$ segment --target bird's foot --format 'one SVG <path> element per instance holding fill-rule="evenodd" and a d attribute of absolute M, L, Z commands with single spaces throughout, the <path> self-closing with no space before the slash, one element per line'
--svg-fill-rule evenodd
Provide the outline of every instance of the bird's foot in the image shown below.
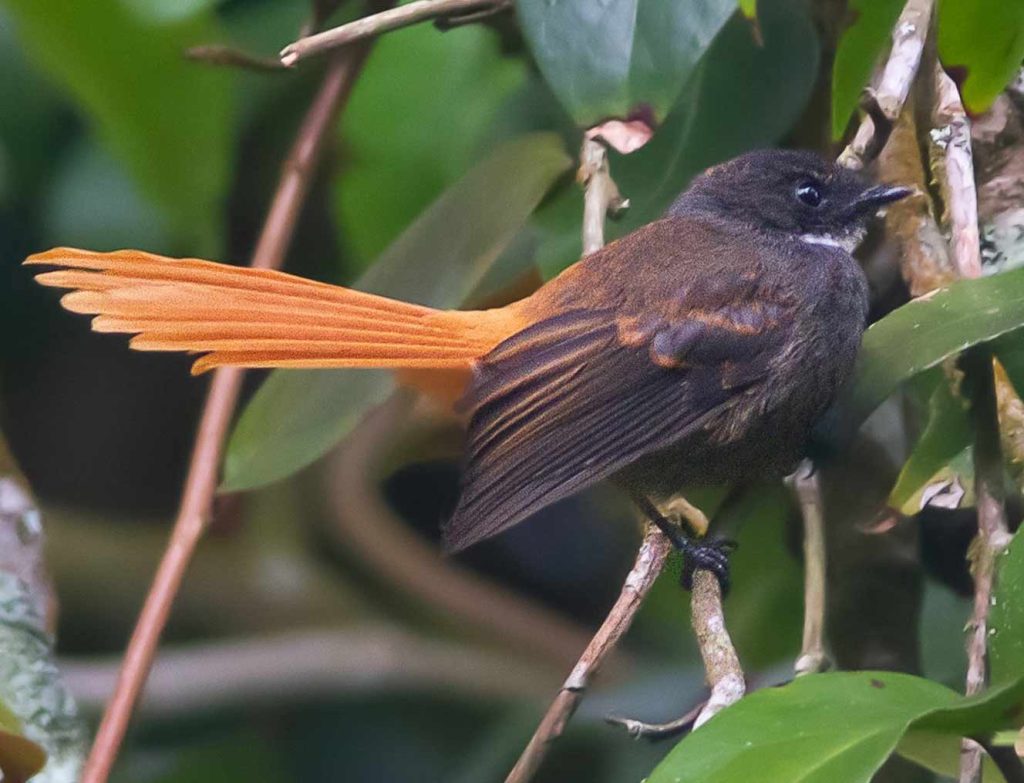
<path fill-rule="evenodd" d="M 719 582 L 723 596 L 727 594 L 730 586 L 729 571 L 729 554 L 738 547 L 735 541 L 698 538 L 688 534 L 682 525 L 670 521 L 663 512 L 667 507 L 678 513 L 684 509 L 686 513 L 681 515 L 693 525 L 695 511 L 704 522 L 702 530 L 707 531 L 707 519 L 700 510 L 678 497 L 665 506 L 659 507 L 644 496 L 636 496 L 635 500 L 647 517 L 663 532 L 673 545 L 683 556 L 684 563 L 680 583 L 687 591 L 692 590 L 694 573 L 698 570 L 706 570 L 713 574 Z M 684 508 L 680 508 L 680 499 Z"/>
<path fill-rule="evenodd" d="M 684 545 L 679 547 L 684 559 L 680 583 L 688 591 L 692 590 L 694 573 L 698 570 L 706 570 L 713 574 L 719 582 L 723 596 L 727 594 L 730 588 L 729 555 L 737 546 L 736 542 L 729 540 L 699 540 L 685 539 Z"/>

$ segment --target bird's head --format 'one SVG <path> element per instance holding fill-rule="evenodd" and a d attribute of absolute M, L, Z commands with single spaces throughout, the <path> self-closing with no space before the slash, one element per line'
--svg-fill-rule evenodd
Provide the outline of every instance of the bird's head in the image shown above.
<path fill-rule="evenodd" d="M 709 213 L 759 229 L 787 234 L 809 243 L 842 247 L 850 253 L 863 236 L 867 223 L 883 206 L 910 195 L 912 189 L 900 186 L 872 185 L 860 175 L 812 152 L 784 150 L 764 150 L 749 153 L 709 169 L 697 178 L 669 209 L 668 215 Z"/>

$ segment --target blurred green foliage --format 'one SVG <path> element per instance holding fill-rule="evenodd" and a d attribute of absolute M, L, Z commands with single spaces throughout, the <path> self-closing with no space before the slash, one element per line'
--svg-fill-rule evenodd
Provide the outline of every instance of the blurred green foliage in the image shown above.
<path fill-rule="evenodd" d="M 31 283 L 18 264 L 27 253 L 62 243 L 244 260 L 251 251 L 288 147 L 322 73 L 323 59 L 280 74 L 231 71 L 185 60 L 191 45 L 221 43 L 269 57 L 297 35 L 310 10 L 305 0 L 0 0 L 0 269 L 0 421 L 27 473 L 49 505 L 50 558 L 62 597 L 64 653 L 76 663 L 121 650 L 166 535 L 206 380 L 187 377 L 188 358 L 134 355 L 119 338 L 96 336 Z M 658 216 L 695 173 L 750 148 L 817 139 L 842 131 L 884 46 L 898 2 L 853 0 L 831 41 L 817 0 L 701 0 L 697 4 L 519 0 L 517 12 L 442 33 L 426 24 L 379 40 L 322 159 L 288 259 L 288 270 L 436 305 L 479 304 L 559 272 L 578 257 L 581 192 L 569 175 L 582 124 L 639 113 L 659 124 L 652 142 L 629 156 L 611 155 L 612 172 L 633 207 L 609 232 L 614 238 Z M 362 687 L 330 681 L 317 692 L 282 685 L 276 700 L 172 706 L 158 716 L 143 712 L 116 774 L 121 781 L 453 780 L 462 783 L 501 779 L 517 756 L 569 661 L 528 655 L 414 591 L 373 560 L 425 540 L 432 548 L 455 491 L 454 434 L 447 428 L 417 430 L 390 447 L 386 497 L 405 519 L 401 535 L 381 529 L 377 549 L 343 536 L 326 500 L 339 479 L 320 457 L 351 432 L 392 386 L 383 373 L 275 372 L 255 391 L 233 434 L 224 474 L 227 488 L 274 487 L 221 500 L 211 535 L 190 573 L 168 632 L 168 645 L 184 653 L 227 635 L 259 641 L 289 630 L 314 628 L 354 634 L 399 627 L 428 652 L 435 641 L 457 646 L 459 671 L 494 654 L 502 659 L 501 677 L 456 686 L 425 665 L 397 679 L 389 651 L 372 648 Z M 1021 548 L 1018 540 L 1005 558 L 993 616 L 995 672 L 1010 687 L 972 710 L 935 682 L 884 674 L 817 677 L 756 695 L 683 742 L 654 773 L 667 779 L 766 780 L 767 758 L 787 771 L 775 780 L 863 780 L 895 747 L 931 769 L 944 769 L 957 732 L 1004 725 L 988 719 L 1017 694 Z M 969 345 L 989 340 L 1021 389 L 1021 276 L 1012 270 L 898 310 L 869 333 L 853 419 L 859 422 L 914 375 L 923 404 L 876 413 L 866 440 L 882 460 L 849 455 L 842 481 L 850 494 L 902 498 L 951 466 L 963 428 L 962 409 L 934 366 Z M 638 744 L 602 722 L 607 711 L 655 720 L 676 717 L 701 697 L 702 675 L 675 568 L 657 583 L 624 648 L 628 660 L 599 683 L 540 773 L 539 781 L 623 781 L 650 775 L 670 746 Z M 603 617 L 629 565 L 636 534 L 625 506 L 600 491 L 560 505 L 453 561 L 423 563 L 441 583 L 467 573 L 502 584 L 529 608 L 543 607 L 580 638 Z M 714 529 L 740 540 L 726 612 L 742 659 L 758 685 L 787 679 L 800 642 L 801 572 L 796 508 L 783 487 L 757 485 L 721 502 Z M 919 621 L 899 630 L 917 654 L 875 651 L 887 664 L 959 688 L 965 663 L 959 633 L 970 606 L 957 592 L 974 516 L 962 509 L 908 521 L 913 534 L 893 547 L 908 572 L 932 574 L 920 608 L 891 560 L 868 561 L 852 581 L 875 586 Z M 966 65 L 965 95 L 975 111 L 999 92 L 1021 61 L 1019 4 L 940 2 L 939 46 L 946 65 Z M 871 515 L 843 507 L 829 520 L 858 541 L 889 542 Z M 873 636 L 869 606 L 834 637 Z M 856 600 L 856 584 L 829 585 L 837 607 Z M 364 14 L 361 2 L 343 2 L 330 24 Z M 460 602 L 472 603 L 471 581 L 457 581 Z M 278 677 L 286 684 L 296 662 L 282 659 Z M 519 675 L 515 691 L 491 686 Z"/>

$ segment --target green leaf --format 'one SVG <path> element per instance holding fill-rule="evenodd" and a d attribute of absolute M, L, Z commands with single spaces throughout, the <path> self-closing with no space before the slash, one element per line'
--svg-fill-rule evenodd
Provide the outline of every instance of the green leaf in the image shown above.
<path fill-rule="evenodd" d="M 637 0 L 609 0 L 599 3 L 588 0 L 518 0 L 516 9 L 523 32 L 541 71 L 568 112 L 584 128 L 607 119 L 641 118 L 654 125 L 663 119 L 721 28 L 737 8 L 737 0 L 692 0 L 686 3 L 644 2 Z"/>
<path fill-rule="evenodd" d="M 751 149 L 774 145 L 792 126 L 803 111 L 814 86 L 819 63 L 819 42 L 805 3 L 789 0 L 761 4 L 758 21 L 763 40 L 760 45 L 752 38 L 749 23 L 738 15 L 728 22 L 701 63 L 698 74 L 687 85 L 663 127 L 645 147 L 627 156 L 612 155 L 612 173 L 623 192 L 633 204 L 622 220 L 608 225 L 611 237 L 620 236 L 660 216 L 693 176 L 707 167 Z M 536 216 L 541 240 L 537 261 L 548 278 L 579 258 L 582 195 L 574 189 L 549 202 Z"/>
<path fill-rule="evenodd" d="M 757 0 L 739 0 L 739 4 L 742 14 L 749 20 L 755 20 L 757 17 Z"/>
<path fill-rule="evenodd" d="M 388 249 L 355 285 L 359 289 L 441 308 L 457 306 L 472 291 L 554 183 L 571 166 L 560 139 L 555 134 L 534 134 L 502 145 L 441 196 Z M 391 387 L 390 373 L 360 370 L 310 371 L 275 371 L 262 386 L 244 412 L 230 440 L 225 465 L 224 489 L 234 491 L 257 487 L 285 477 L 316 460 L 347 434 L 367 409 L 384 398 Z"/>
<path fill-rule="evenodd" d="M 938 374 L 937 382 L 928 404 L 928 417 L 926 426 L 906 463 L 903 467 L 889 498 L 889 504 L 908 516 L 920 512 L 920 503 L 917 499 L 925 487 L 934 484 L 937 474 L 971 445 L 972 432 L 967 401 L 952 392 L 949 380 L 942 374 Z"/>
<path fill-rule="evenodd" d="M 1024 697 L 1022 681 L 968 700 L 943 686 L 918 677 L 886 672 L 848 672 L 806 676 L 779 688 L 761 690 L 749 695 L 680 742 L 650 776 L 648 783 L 744 783 L 754 780 L 770 783 L 867 783 L 909 729 L 955 736 L 987 732 L 1014 724 L 1010 716 Z"/>
<path fill-rule="evenodd" d="M 224 69 L 202 68 L 183 59 L 184 48 L 217 39 L 211 11 L 201 9 L 186 18 L 175 18 L 159 24 L 121 0 L 94 0 L 68 3 L 63 0 L 7 0 L 22 41 L 33 58 L 72 96 L 94 124 L 101 139 L 126 164 L 146 194 L 167 211 L 181 237 L 213 252 L 229 170 L 231 78 Z"/>
<path fill-rule="evenodd" d="M 458 179 L 480 155 L 482 143 L 500 106 L 526 76 L 523 61 L 501 56 L 496 36 L 481 26 L 464 26 L 443 35 L 429 25 L 418 25 L 380 38 L 347 108 L 339 131 L 348 159 L 343 176 L 337 178 L 333 191 L 342 236 L 363 260 L 371 261 L 447 186 Z"/>
<path fill-rule="evenodd" d="M 833 64 L 832 87 L 832 132 L 834 141 L 841 138 L 863 90 L 868 83 L 876 62 L 890 37 L 894 25 L 904 4 L 903 0 L 854 0 L 848 9 L 855 21 L 845 29 L 840 39 Z"/>
<path fill-rule="evenodd" d="M 959 281 L 943 289 L 902 306 L 871 326 L 865 334 L 856 376 L 843 401 L 846 417 L 852 425 L 863 420 L 907 379 L 976 344 L 990 340 L 1024 326 L 1024 268 L 985 278 Z"/>
<path fill-rule="evenodd" d="M 1024 673 L 1024 537 L 1018 532 L 1008 550 L 999 560 L 995 590 L 989 617 L 990 636 L 989 647 L 990 680 L 996 684 L 1020 678 Z"/>
<path fill-rule="evenodd" d="M 976 114 L 984 112 L 1011 81 L 1019 69 L 1024 58 L 1024 4 L 1018 0 L 940 0 L 938 11 L 938 51 L 943 66 L 959 85 L 966 108 Z"/>

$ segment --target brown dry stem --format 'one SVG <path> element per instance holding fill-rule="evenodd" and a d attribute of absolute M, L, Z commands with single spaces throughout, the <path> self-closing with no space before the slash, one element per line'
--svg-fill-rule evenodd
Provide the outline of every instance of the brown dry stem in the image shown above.
<path fill-rule="evenodd" d="M 876 87 L 866 95 L 866 113 L 853 139 L 839 157 L 839 164 L 854 169 L 863 169 L 882 149 L 905 104 L 919 67 L 933 10 L 933 0 L 908 0 L 893 30 L 891 50 Z"/>

